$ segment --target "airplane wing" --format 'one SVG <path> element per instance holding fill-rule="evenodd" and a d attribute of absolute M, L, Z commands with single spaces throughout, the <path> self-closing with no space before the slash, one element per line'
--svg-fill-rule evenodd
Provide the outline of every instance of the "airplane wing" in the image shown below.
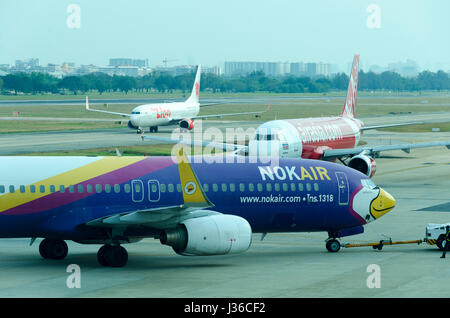
<path fill-rule="evenodd" d="M 359 147 L 344 149 L 336 149 L 324 150 L 322 159 L 328 160 L 342 157 L 346 156 L 357 155 L 363 152 L 369 155 L 375 155 L 383 151 L 397 150 L 401 150 L 407 153 L 410 153 L 410 149 L 432 147 L 445 146 L 450 150 L 450 141 L 446 141 L 442 142 L 430 142 L 412 143 L 408 143 L 392 145 L 370 146 Z"/>
<path fill-rule="evenodd" d="M 387 124 L 381 125 L 369 126 L 361 127 L 360 131 L 368 130 L 384 128 L 400 126 L 414 125 L 418 125 L 425 124 L 427 123 L 422 121 L 420 122 L 412 122 L 393 124 Z"/>
<path fill-rule="evenodd" d="M 131 114 L 115 112 L 107 111 L 103 110 L 91 109 L 89 105 L 88 98 L 88 96 L 86 96 L 86 110 L 91 111 L 99 112 L 104 113 L 112 114 L 117 115 L 124 117 L 130 117 L 131 115 Z"/>
<path fill-rule="evenodd" d="M 244 115 L 253 114 L 257 115 L 258 114 L 262 114 L 268 112 L 270 109 L 271 105 L 270 103 L 264 111 L 250 112 L 231 113 L 220 114 L 210 115 L 196 116 L 189 119 L 200 119 L 213 118 L 217 117 L 218 118 L 228 116 Z M 181 118 L 180 120 L 182 120 Z"/>
<path fill-rule="evenodd" d="M 223 151 L 233 151 L 246 150 L 248 147 L 244 145 L 233 144 L 223 143 L 219 143 L 211 141 L 195 140 L 171 139 L 171 138 L 152 136 L 146 136 L 142 135 L 141 137 L 143 141 L 147 140 L 160 142 L 170 144 L 179 144 L 177 143 L 185 144 L 191 146 L 198 146 L 217 149 L 221 149 Z"/>
<path fill-rule="evenodd" d="M 89 226 L 106 227 L 118 227 L 145 226 L 157 229 L 168 229 L 187 219 L 201 217 L 220 213 L 214 211 L 204 210 L 214 206 L 206 196 L 201 187 L 196 175 L 181 148 L 177 156 L 177 161 L 182 190 L 183 200 L 183 204 L 174 206 L 159 207 L 143 210 L 128 211 L 103 217 L 86 222 L 85 224 Z"/>

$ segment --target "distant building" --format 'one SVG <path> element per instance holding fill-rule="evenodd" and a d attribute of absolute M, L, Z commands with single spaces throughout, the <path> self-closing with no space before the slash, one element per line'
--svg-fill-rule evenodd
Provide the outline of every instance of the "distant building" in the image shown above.
<path fill-rule="evenodd" d="M 111 58 L 109 61 L 109 66 L 113 66 L 118 67 L 122 66 L 137 67 L 148 67 L 148 59 L 140 59 L 122 58 Z"/>
<path fill-rule="evenodd" d="M 296 76 L 314 76 L 319 75 L 330 76 L 332 73 L 332 64 L 324 63 L 309 63 L 297 62 L 293 63 L 287 62 L 227 62 L 224 63 L 225 69 L 225 75 L 231 76 L 244 75 L 254 72 L 261 71 L 270 76 L 284 76 L 290 74 Z"/>

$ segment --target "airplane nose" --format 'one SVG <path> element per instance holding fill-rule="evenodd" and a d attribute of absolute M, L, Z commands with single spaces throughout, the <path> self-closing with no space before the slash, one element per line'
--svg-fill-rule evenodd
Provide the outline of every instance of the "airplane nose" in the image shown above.
<path fill-rule="evenodd" d="M 396 201 L 393 196 L 386 191 L 381 188 L 380 187 L 380 191 L 377 197 L 373 200 L 372 201 L 370 205 L 370 211 L 373 217 L 376 219 L 380 218 L 380 217 L 389 212 L 395 207 Z"/>

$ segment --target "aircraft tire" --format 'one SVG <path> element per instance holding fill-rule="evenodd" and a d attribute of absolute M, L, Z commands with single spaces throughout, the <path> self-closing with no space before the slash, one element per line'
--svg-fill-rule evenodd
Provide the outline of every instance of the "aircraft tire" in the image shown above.
<path fill-rule="evenodd" d="M 329 252 L 333 252 L 334 253 L 339 251 L 341 247 L 340 242 L 334 239 L 331 239 L 326 242 L 326 247 Z"/>
<path fill-rule="evenodd" d="M 158 131 L 158 126 L 152 126 L 151 128 L 150 126 L 149 132 L 152 133 L 152 132 L 157 133 Z"/>
<path fill-rule="evenodd" d="M 68 252 L 68 247 L 64 240 L 44 239 L 41 243 L 39 247 L 39 251 L 41 255 L 44 259 L 50 259 L 61 260 L 65 258 L 67 256 Z"/>
<path fill-rule="evenodd" d="M 105 267 L 109 266 L 105 258 L 105 252 L 112 246 L 110 245 L 103 245 L 98 251 L 97 255 L 97 259 L 100 265 L 105 266 Z"/>
<path fill-rule="evenodd" d="M 39 246 L 39 252 L 41 256 L 45 259 L 48 259 L 49 257 L 47 253 L 47 246 L 49 241 L 47 240 L 49 239 L 45 239 L 43 240 L 42 240 Z"/>
<path fill-rule="evenodd" d="M 106 249 L 104 254 L 104 258 L 107 264 L 112 267 L 121 267 L 125 266 L 128 260 L 128 254 L 126 250 L 126 249 L 121 246 L 117 245 L 118 246 L 111 246 L 110 248 Z"/>

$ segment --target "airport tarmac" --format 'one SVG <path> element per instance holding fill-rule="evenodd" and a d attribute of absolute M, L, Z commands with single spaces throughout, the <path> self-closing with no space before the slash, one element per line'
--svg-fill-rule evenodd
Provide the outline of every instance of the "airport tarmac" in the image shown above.
<path fill-rule="evenodd" d="M 105 147 L 117 147 L 139 145 L 143 144 L 141 138 L 132 130 L 124 127 L 116 129 L 102 129 L 22 133 L 14 133 L 0 134 L 0 155 L 13 155 L 37 152 L 46 152 Z M 372 131 L 364 131 L 363 140 L 375 144 L 389 144 L 403 142 L 411 142 L 448 140 L 449 133 L 422 133 L 398 134 L 390 132 Z M 394 124 L 404 122 L 419 122 L 424 121 L 437 123 L 450 120 L 450 112 L 436 112 L 410 115 L 406 114 L 365 117 L 359 118 L 368 126 L 384 124 Z M 249 132 L 247 138 L 251 137 L 250 130 L 265 122 L 263 121 L 197 120 L 194 131 L 206 132 L 212 128 L 218 128 L 225 132 L 226 128 L 233 129 L 240 129 Z M 162 137 L 170 137 L 175 126 L 161 126 L 155 136 Z M 146 141 L 150 148 L 153 142 Z M 274 119 L 267 116 L 265 121 Z M 201 121 L 202 128 L 199 127 Z M 145 135 L 150 135 L 147 131 Z M 197 134 L 193 138 L 197 138 Z"/>
<path fill-rule="evenodd" d="M 255 297 L 450 297 L 450 258 L 440 259 L 441 253 L 436 247 L 423 244 L 419 245 L 387 246 L 380 252 L 369 247 L 343 249 L 335 255 L 326 251 L 325 246 L 326 233 L 269 233 L 262 242 L 260 234 L 254 234 L 252 247 L 243 254 L 227 256 L 185 257 L 177 255 L 168 247 L 153 239 L 146 239 L 138 243 L 126 245 L 129 255 L 129 262 L 125 268 L 107 268 L 99 266 L 96 256 L 99 245 L 85 245 L 69 242 L 69 256 L 63 261 L 45 260 L 40 257 L 38 250 L 39 238 L 30 248 L 28 239 L 0 239 L 0 297 L 216 297 L 232 298 Z M 372 180 L 397 198 L 397 207 L 381 219 L 366 226 L 364 234 L 343 238 L 342 243 L 350 242 L 355 243 L 378 241 L 390 237 L 394 240 L 423 240 L 426 224 L 450 222 L 450 151 L 444 147 L 412 150 L 410 155 L 399 151 L 385 152 L 383 157 L 377 159 L 377 173 Z M 363 140 L 373 143 L 436 140 L 450 140 L 450 133 L 424 133 L 418 134 L 371 131 L 365 133 Z M 116 141 L 121 136 L 137 138 L 136 134 L 103 131 L 104 138 L 94 141 L 92 132 L 78 133 L 64 133 L 68 148 L 95 142 L 103 145 L 110 140 Z M 51 149 L 51 139 L 56 136 L 43 134 L 27 139 L 27 134 L 14 134 L 26 137 L 15 142 L 27 148 L 40 141 L 45 150 Z M 72 264 L 79 265 L 81 272 L 81 288 L 68 288 L 66 283 L 72 272 L 67 272 L 67 267 Z M 373 273 L 368 270 L 372 264 L 379 265 L 381 288 L 369 288 L 367 282 Z"/>

